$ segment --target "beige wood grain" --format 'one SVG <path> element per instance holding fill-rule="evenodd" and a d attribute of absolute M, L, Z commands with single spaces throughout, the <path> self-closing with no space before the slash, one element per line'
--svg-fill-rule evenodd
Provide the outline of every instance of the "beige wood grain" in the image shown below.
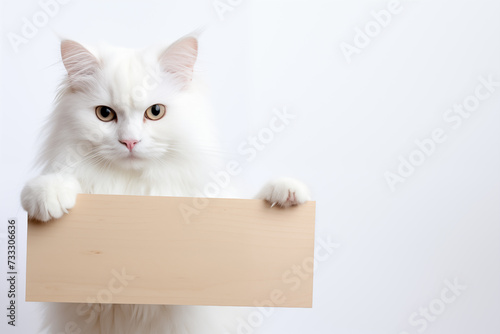
<path fill-rule="evenodd" d="M 273 207 L 261 200 L 221 199 L 209 199 L 204 202 L 200 199 L 175 197 L 96 195 L 80 194 L 76 206 L 60 219 L 44 223 L 29 221 L 28 238 L 26 301 L 102 303 L 199 305 L 312 307 L 313 274 L 311 270 L 314 254 L 314 236 L 315 202 L 285 209 Z"/>

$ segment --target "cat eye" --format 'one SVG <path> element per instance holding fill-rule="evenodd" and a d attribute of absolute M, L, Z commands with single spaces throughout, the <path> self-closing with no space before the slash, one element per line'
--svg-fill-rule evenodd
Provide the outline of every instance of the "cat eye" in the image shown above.
<path fill-rule="evenodd" d="M 160 104 L 155 104 L 151 106 L 145 111 L 145 116 L 147 119 L 154 120 L 158 120 L 162 118 L 165 114 L 166 112 L 166 108 L 164 105 Z"/>
<path fill-rule="evenodd" d="M 116 114 L 114 110 L 106 106 L 99 106 L 95 108 L 96 112 L 96 115 L 99 119 L 100 120 L 104 122 L 108 122 L 113 120 L 116 119 Z"/>

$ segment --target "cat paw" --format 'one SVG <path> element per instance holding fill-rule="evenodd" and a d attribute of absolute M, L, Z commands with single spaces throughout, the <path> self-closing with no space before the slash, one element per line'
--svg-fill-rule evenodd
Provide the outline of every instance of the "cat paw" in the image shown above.
<path fill-rule="evenodd" d="M 45 222 L 51 219 L 60 217 L 75 205 L 77 194 L 82 191 L 78 180 L 72 176 L 57 174 L 48 174 L 39 176 L 27 182 L 21 193 L 21 202 L 24 209 L 28 212 L 28 216 L 37 220 Z"/>
<path fill-rule="evenodd" d="M 280 178 L 267 183 L 261 190 L 257 196 L 257 198 L 267 200 L 272 206 L 277 205 L 283 207 L 289 207 L 295 205 L 303 204 L 310 199 L 309 191 L 306 185 L 299 181 L 291 178 Z"/>

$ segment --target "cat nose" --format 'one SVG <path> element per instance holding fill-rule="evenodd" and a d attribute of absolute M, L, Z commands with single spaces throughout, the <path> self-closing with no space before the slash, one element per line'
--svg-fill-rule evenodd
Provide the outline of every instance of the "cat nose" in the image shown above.
<path fill-rule="evenodd" d="M 131 153 L 134 147 L 139 141 L 137 140 L 119 140 L 119 142 L 126 146 Z"/>

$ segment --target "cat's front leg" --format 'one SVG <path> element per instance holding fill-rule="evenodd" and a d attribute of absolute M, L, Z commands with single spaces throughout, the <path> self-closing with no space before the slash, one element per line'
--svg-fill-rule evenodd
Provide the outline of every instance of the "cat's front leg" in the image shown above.
<path fill-rule="evenodd" d="M 283 178 L 276 179 L 269 182 L 261 189 L 257 196 L 258 199 L 264 199 L 273 205 L 277 205 L 283 207 L 288 207 L 305 203 L 306 201 L 310 200 L 310 195 L 307 186 L 301 182 L 292 178 L 287 178 L 283 177 Z"/>
<path fill-rule="evenodd" d="M 45 222 L 53 218 L 59 218 L 75 205 L 77 193 L 81 192 L 81 187 L 79 182 L 73 175 L 54 173 L 39 176 L 32 179 L 27 182 L 21 193 L 21 202 L 23 207 L 28 213 L 29 217 Z"/>

